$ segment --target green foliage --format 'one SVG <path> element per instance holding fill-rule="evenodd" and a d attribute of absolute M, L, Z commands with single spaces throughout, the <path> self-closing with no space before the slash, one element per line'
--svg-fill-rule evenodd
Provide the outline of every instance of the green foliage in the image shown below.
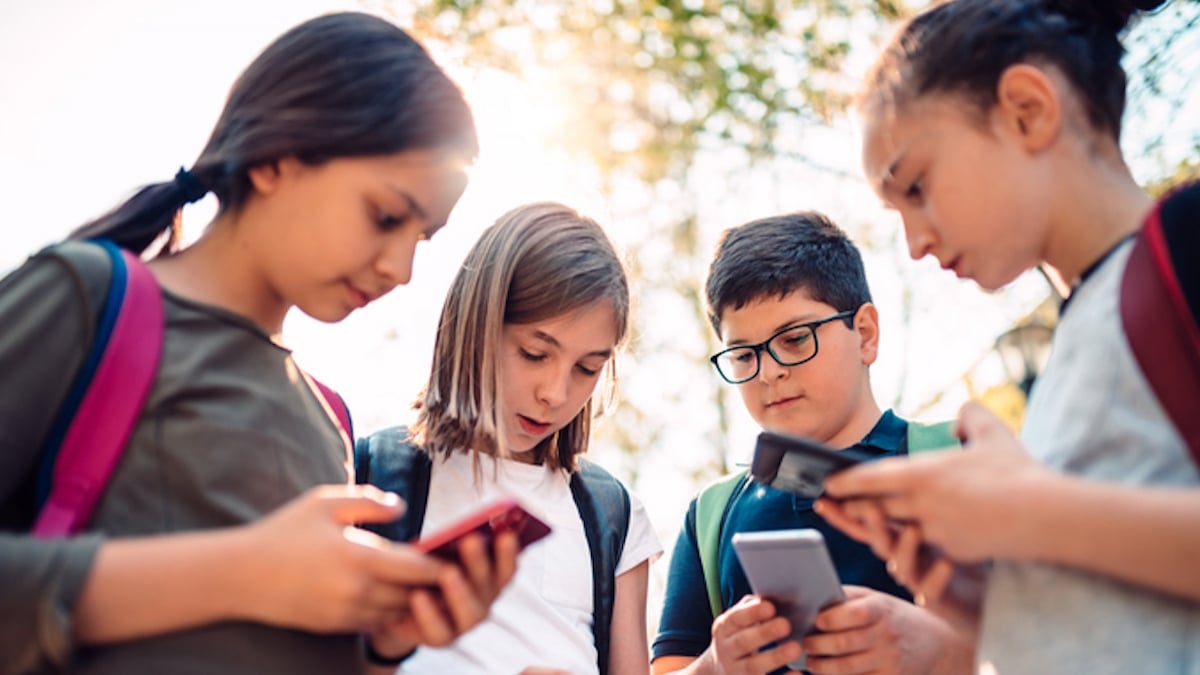
<path fill-rule="evenodd" d="M 589 158 L 608 172 L 627 171 L 648 182 L 684 175 L 693 155 L 706 144 L 736 144 L 753 157 L 771 157 L 780 122 L 791 118 L 826 120 L 846 107 L 857 82 L 844 74 L 853 41 L 875 34 L 904 11 L 903 3 L 887 0 L 663 0 L 590 0 L 566 3 L 559 0 L 419 0 L 405 18 L 423 36 L 461 47 L 465 59 L 545 78 L 548 86 L 571 93 L 570 127 L 549 140 Z"/>

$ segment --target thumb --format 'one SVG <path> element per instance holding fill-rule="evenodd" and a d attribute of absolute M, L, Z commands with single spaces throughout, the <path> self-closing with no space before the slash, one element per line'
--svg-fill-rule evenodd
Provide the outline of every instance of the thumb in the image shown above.
<path fill-rule="evenodd" d="M 955 433 L 963 442 L 965 447 L 976 441 L 981 441 L 1003 435 L 1011 436 L 1012 432 L 1006 424 L 984 406 L 976 402 L 967 402 L 960 410 L 955 427 Z"/>
<path fill-rule="evenodd" d="M 370 485 L 354 485 L 352 486 L 324 486 L 316 491 L 320 506 L 337 523 L 347 525 L 361 523 L 389 522 L 401 516 L 406 509 L 406 503 L 395 493 L 384 491 Z"/>

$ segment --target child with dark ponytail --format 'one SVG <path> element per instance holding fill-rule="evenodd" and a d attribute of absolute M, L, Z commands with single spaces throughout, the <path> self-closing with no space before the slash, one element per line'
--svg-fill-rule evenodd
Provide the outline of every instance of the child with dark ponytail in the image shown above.
<path fill-rule="evenodd" d="M 0 283 L 0 612 L 0 673 L 361 673 L 371 660 L 392 673 L 395 659 L 419 644 L 444 645 L 481 620 L 515 568 L 516 541 L 503 535 L 490 552 L 477 537 L 464 543 L 461 569 L 351 526 L 395 519 L 404 509 L 397 496 L 354 484 L 347 432 L 281 341 L 283 318 L 293 306 L 318 320 L 335 322 L 409 280 L 416 245 L 439 231 L 462 192 L 477 146 L 472 115 L 459 90 L 414 39 L 382 18 L 342 12 L 304 22 L 269 45 L 239 78 L 202 153 L 172 180 L 146 187 L 116 209 L 79 229 L 69 240 L 38 253 Z M 162 355 L 140 415 L 82 533 L 39 539 L 28 534 L 40 511 L 34 485 L 53 424 L 97 333 L 108 284 L 118 268 L 96 237 L 138 254 L 165 239 L 148 268 L 163 297 Z M 218 213 L 197 242 L 180 251 L 171 233 L 183 206 L 212 192 L 220 203 Z"/>
<path fill-rule="evenodd" d="M 965 452 L 870 463 L 833 477 L 818 508 L 829 520 L 871 545 L 916 597 L 978 634 L 977 664 L 980 673 L 1198 673 L 1200 663 L 1200 475 L 1180 432 L 1131 350 L 1129 323 L 1122 320 L 1121 286 L 1144 223 L 1195 222 L 1200 187 L 1184 187 L 1156 204 L 1133 179 L 1119 146 L 1126 87 L 1120 37 L 1131 17 L 1162 2 L 1077 2 L 1038 0 L 956 0 L 938 5 L 910 20 L 886 49 L 868 80 L 861 108 L 865 119 L 864 166 L 879 195 L 902 216 L 912 257 L 935 256 L 943 267 L 988 289 L 999 288 L 1034 266 L 1047 262 L 1073 286 L 1054 336 L 1052 356 L 1032 391 L 1020 440 L 978 404 L 964 407 L 957 422 Z M 1200 293 L 1195 274 L 1180 279 L 1194 315 Z"/>

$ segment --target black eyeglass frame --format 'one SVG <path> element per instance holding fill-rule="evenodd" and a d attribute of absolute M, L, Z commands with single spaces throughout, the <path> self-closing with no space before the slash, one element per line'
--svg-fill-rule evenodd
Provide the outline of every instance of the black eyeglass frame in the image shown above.
<path fill-rule="evenodd" d="M 735 345 L 720 351 L 713 355 L 709 359 L 722 379 L 731 384 L 740 384 L 754 380 L 761 373 L 762 357 L 762 352 L 766 351 L 777 364 L 786 367 L 799 365 L 814 359 L 819 352 L 819 340 L 817 334 L 817 329 L 824 324 L 853 317 L 857 314 L 858 309 L 841 311 L 829 317 L 818 320 L 790 325 L 781 329 L 762 342 L 754 344 Z M 770 347 L 770 343 L 778 337 L 799 328 L 809 328 L 813 341 L 813 353 L 801 360 L 789 362 L 784 360 Z M 728 353 L 746 349 L 752 349 L 755 355 L 755 370 L 750 376 L 740 379 L 733 379 L 726 375 L 719 364 L 719 358 Z"/>

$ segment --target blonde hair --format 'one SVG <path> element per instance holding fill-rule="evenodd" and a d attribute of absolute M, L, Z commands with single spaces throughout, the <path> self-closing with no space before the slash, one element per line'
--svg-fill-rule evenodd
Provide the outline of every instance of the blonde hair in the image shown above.
<path fill-rule="evenodd" d="M 500 346 L 504 324 L 526 324 L 561 316 L 571 311 L 601 302 L 610 302 L 616 316 L 618 344 L 624 339 L 629 323 L 629 290 L 624 268 L 608 237 L 596 222 L 563 205 L 547 202 L 522 205 L 503 215 L 487 229 L 472 248 L 449 289 L 440 318 L 429 379 L 417 404 L 418 416 L 411 428 L 413 440 L 433 457 L 467 448 L 502 456 L 508 452 L 497 441 L 505 437 L 503 421 L 497 416 Z M 577 469 L 576 457 L 587 449 L 593 407 L 591 396 L 580 412 L 566 426 L 534 448 L 534 460 L 554 468 Z M 611 360 L 605 370 L 611 382 L 616 380 Z"/>

